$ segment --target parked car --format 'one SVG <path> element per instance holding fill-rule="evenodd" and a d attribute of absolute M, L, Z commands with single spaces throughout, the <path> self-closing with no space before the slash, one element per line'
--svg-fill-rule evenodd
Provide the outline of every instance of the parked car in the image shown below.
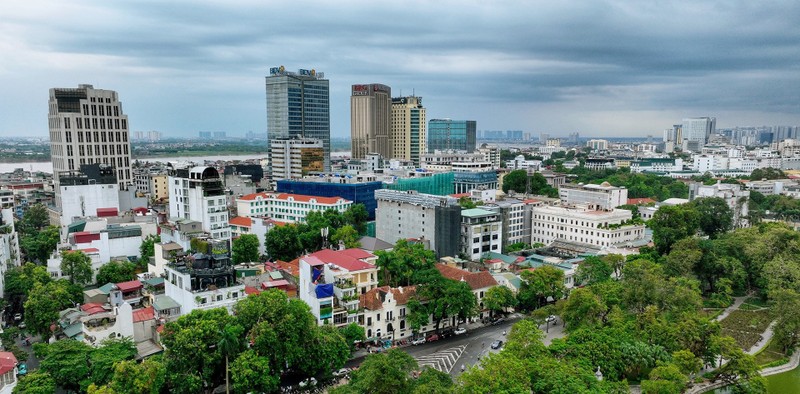
<path fill-rule="evenodd" d="M 412 341 L 412 345 L 418 345 L 423 344 L 427 341 L 426 340 L 423 336 Z"/>
<path fill-rule="evenodd" d="M 497 319 L 492 322 L 492 325 L 498 325 L 504 322 L 506 320 L 502 317 Z"/>
<path fill-rule="evenodd" d="M 498 349 L 503 345 L 503 341 L 501 340 L 494 340 L 496 341 L 492 342 L 491 347 L 493 349 Z"/>
<path fill-rule="evenodd" d="M 426 342 L 433 342 L 438 340 L 441 338 L 436 334 L 432 334 L 426 338 Z"/>
<path fill-rule="evenodd" d="M 451 337 L 455 335 L 455 333 L 453 329 L 444 329 L 439 335 L 441 340 L 442 339 L 443 339 Z"/>
<path fill-rule="evenodd" d="M 556 320 L 556 316 L 554 315 L 550 315 L 544 320 L 549 323 L 554 323 Z"/>
<path fill-rule="evenodd" d="M 349 368 L 343 368 L 341 369 L 332 373 L 333 377 L 335 377 L 339 378 L 347 376 L 351 371 L 351 369 Z"/>
<path fill-rule="evenodd" d="M 455 329 L 454 334 L 456 335 L 460 335 L 465 333 L 468 331 L 464 328 L 462 327 L 458 327 L 460 328 Z"/>
<path fill-rule="evenodd" d="M 22 316 L 21 313 L 15 313 L 13 317 L 15 321 L 19 321 L 22 320 Z"/>
<path fill-rule="evenodd" d="M 20 363 L 18 366 L 18 374 L 19 376 L 23 376 L 27 374 L 27 367 L 25 363 Z"/>

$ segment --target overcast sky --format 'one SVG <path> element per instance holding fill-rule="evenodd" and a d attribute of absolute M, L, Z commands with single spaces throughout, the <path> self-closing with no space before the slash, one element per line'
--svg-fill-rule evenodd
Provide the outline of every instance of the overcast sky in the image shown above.
<path fill-rule="evenodd" d="M 0 102 L 0 136 L 47 135 L 48 88 L 76 86 L 83 83 L 118 91 L 133 130 L 160 130 L 167 136 L 196 136 L 198 130 L 227 131 L 229 136 L 266 131 L 264 78 L 270 67 L 284 65 L 288 70 L 315 69 L 331 80 L 331 135 L 349 137 L 349 85 L 376 82 L 391 86 L 393 95 L 421 95 L 429 118 L 476 119 L 479 130 L 517 129 L 560 136 L 576 131 L 586 136 L 641 136 L 655 134 L 689 116 L 716 116 L 718 127 L 741 125 L 800 125 L 800 1 L 777 1 L 466 1 L 205 1 L 164 1 L 6 0 L 0 3 L 0 83 L 5 91 Z"/>

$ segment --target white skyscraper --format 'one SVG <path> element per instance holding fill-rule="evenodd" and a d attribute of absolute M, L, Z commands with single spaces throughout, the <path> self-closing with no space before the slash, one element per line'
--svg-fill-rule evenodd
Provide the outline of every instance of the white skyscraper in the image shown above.
<path fill-rule="evenodd" d="M 170 163 L 168 183 L 170 189 L 169 206 L 169 216 L 177 220 L 186 219 L 202 222 L 202 229 L 216 239 L 223 240 L 230 240 L 231 236 L 226 198 L 224 188 L 218 171 L 213 167 L 178 165 L 173 167 Z"/>
<path fill-rule="evenodd" d="M 682 121 L 682 138 L 689 141 L 698 141 L 701 145 L 707 143 L 711 135 L 715 134 L 716 118 L 712 117 L 699 117 L 697 118 L 684 118 Z"/>
<path fill-rule="evenodd" d="M 120 191 L 132 183 L 128 118 L 123 112 L 117 92 L 110 90 L 94 89 L 92 85 L 79 85 L 79 88 L 52 88 L 49 92 L 49 127 L 56 196 L 56 205 L 60 206 L 59 182 L 58 173 L 78 171 L 82 164 L 104 164 L 114 168 Z"/>

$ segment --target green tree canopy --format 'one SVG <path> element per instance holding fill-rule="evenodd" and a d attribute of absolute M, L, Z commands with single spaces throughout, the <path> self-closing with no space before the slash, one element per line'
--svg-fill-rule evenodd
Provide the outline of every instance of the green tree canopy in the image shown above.
<path fill-rule="evenodd" d="M 244 234 L 233 240 L 232 247 L 232 261 L 236 264 L 251 262 L 259 262 L 259 246 L 260 242 L 258 238 L 255 234 Z"/>
<path fill-rule="evenodd" d="M 699 213 L 699 229 L 705 234 L 711 238 L 715 238 L 719 235 L 728 231 L 733 228 L 733 212 L 727 204 L 724 199 L 717 197 L 706 197 L 693 200 L 689 205 Z"/>
<path fill-rule="evenodd" d="M 544 265 L 532 271 L 523 271 L 521 275 L 522 285 L 517 296 L 519 304 L 522 309 L 529 310 L 541 307 L 547 303 L 549 297 L 556 301 L 564 296 L 566 289 L 564 283 L 564 273 L 562 270 L 549 265 Z"/>
<path fill-rule="evenodd" d="M 76 288 L 68 282 L 62 279 L 57 281 L 51 281 L 44 284 L 36 283 L 30 292 L 24 304 L 25 310 L 25 321 L 29 330 L 48 339 L 51 334 L 50 326 L 56 322 L 59 316 L 59 312 L 69 307 L 74 307 L 75 303 L 82 302 L 82 288 Z M 58 380 L 57 375 L 53 375 Z"/>
<path fill-rule="evenodd" d="M 56 383 L 52 376 L 46 372 L 40 370 L 32 372 L 24 376 L 21 376 L 17 384 L 13 390 L 13 394 L 51 394 L 56 392 Z"/>
<path fill-rule="evenodd" d="M 487 290 L 483 300 L 485 307 L 494 312 L 501 312 L 509 308 L 516 307 L 517 301 L 512 291 L 507 286 L 495 286 Z"/>
<path fill-rule="evenodd" d="M 655 212 L 652 218 L 648 223 L 653 232 L 653 239 L 660 254 L 664 254 L 668 253 L 676 242 L 682 239 L 695 235 L 699 227 L 699 215 L 697 211 L 692 208 L 681 205 L 675 206 L 662 206 Z"/>
<path fill-rule="evenodd" d="M 424 245 L 417 243 L 411 244 L 406 240 L 402 239 L 397 241 L 394 247 L 391 251 L 376 251 L 378 258 L 376 264 L 380 270 L 380 281 L 381 285 L 388 285 L 393 287 L 414 285 L 422 281 L 426 272 L 431 272 L 437 260 L 433 251 L 425 249 Z"/>
<path fill-rule="evenodd" d="M 271 259 L 275 260 L 290 261 L 299 256 L 303 251 L 302 247 L 299 241 L 299 237 L 298 228 L 294 225 L 286 225 L 284 226 L 277 226 L 271 229 L 265 236 L 265 247 Z"/>
<path fill-rule="evenodd" d="M 269 359 L 258 355 L 252 350 L 246 350 L 235 359 L 231 366 L 231 383 L 233 392 L 239 394 L 244 394 L 254 392 L 262 392 L 267 393 L 275 391 L 279 386 L 279 377 L 270 370 Z"/>
<path fill-rule="evenodd" d="M 332 233 L 331 237 L 331 241 L 333 245 L 338 245 L 340 241 L 344 244 L 345 248 L 357 248 L 361 246 L 359 239 L 360 239 L 360 236 L 356 229 L 351 225 L 344 225 Z"/>
<path fill-rule="evenodd" d="M 58 227 L 53 226 L 49 226 L 39 231 L 31 234 L 22 235 L 19 242 L 21 250 L 29 261 L 45 263 L 58 244 L 60 237 Z"/>
<path fill-rule="evenodd" d="M 96 276 L 96 284 L 101 285 L 108 283 L 119 283 L 133 280 L 136 276 L 136 265 L 128 261 L 121 261 L 111 261 L 105 264 L 100 267 Z"/>
<path fill-rule="evenodd" d="M 69 277 L 69 281 L 74 284 L 81 285 L 85 285 L 93 282 L 93 271 L 91 265 L 91 259 L 81 251 L 64 251 L 61 256 L 62 260 L 60 267 L 62 274 Z"/>
<path fill-rule="evenodd" d="M 68 389 L 76 390 L 81 389 L 85 390 L 90 383 L 90 370 L 89 361 L 93 348 L 82 341 L 67 339 L 53 342 L 52 344 L 46 346 L 46 355 L 42 360 L 40 366 L 41 370 L 51 376 L 58 386 Z"/>

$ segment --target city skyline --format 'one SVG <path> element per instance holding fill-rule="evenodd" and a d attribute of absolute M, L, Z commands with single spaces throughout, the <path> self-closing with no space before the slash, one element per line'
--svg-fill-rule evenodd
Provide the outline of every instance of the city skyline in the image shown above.
<path fill-rule="evenodd" d="M 800 13 L 800 4 L 787 1 L 767 5 L 744 2 L 721 3 L 665 2 L 654 5 L 630 1 L 581 3 L 507 3 L 503 5 L 447 2 L 384 5 L 367 2 L 280 4 L 226 4 L 173 2 L 150 7 L 137 3 L 111 3 L 34 1 L 2 7 L 0 81 L 16 95 L 0 107 L 0 136 L 47 136 L 46 95 L 51 87 L 90 84 L 119 92 L 134 130 L 158 130 L 175 137 L 194 136 L 200 130 L 220 130 L 234 136 L 251 130 L 266 136 L 263 81 L 271 66 L 284 65 L 287 69 L 312 68 L 323 71 L 330 82 L 331 138 L 348 137 L 350 129 L 349 97 L 351 84 L 380 82 L 392 87 L 394 96 L 415 94 L 424 97 L 429 118 L 475 119 L 483 130 L 518 130 L 562 136 L 575 132 L 587 137 L 656 135 L 687 117 L 716 116 L 719 129 L 739 125 L 798 125 L 800 120 L 799 28 L 791 17 Z"/>

